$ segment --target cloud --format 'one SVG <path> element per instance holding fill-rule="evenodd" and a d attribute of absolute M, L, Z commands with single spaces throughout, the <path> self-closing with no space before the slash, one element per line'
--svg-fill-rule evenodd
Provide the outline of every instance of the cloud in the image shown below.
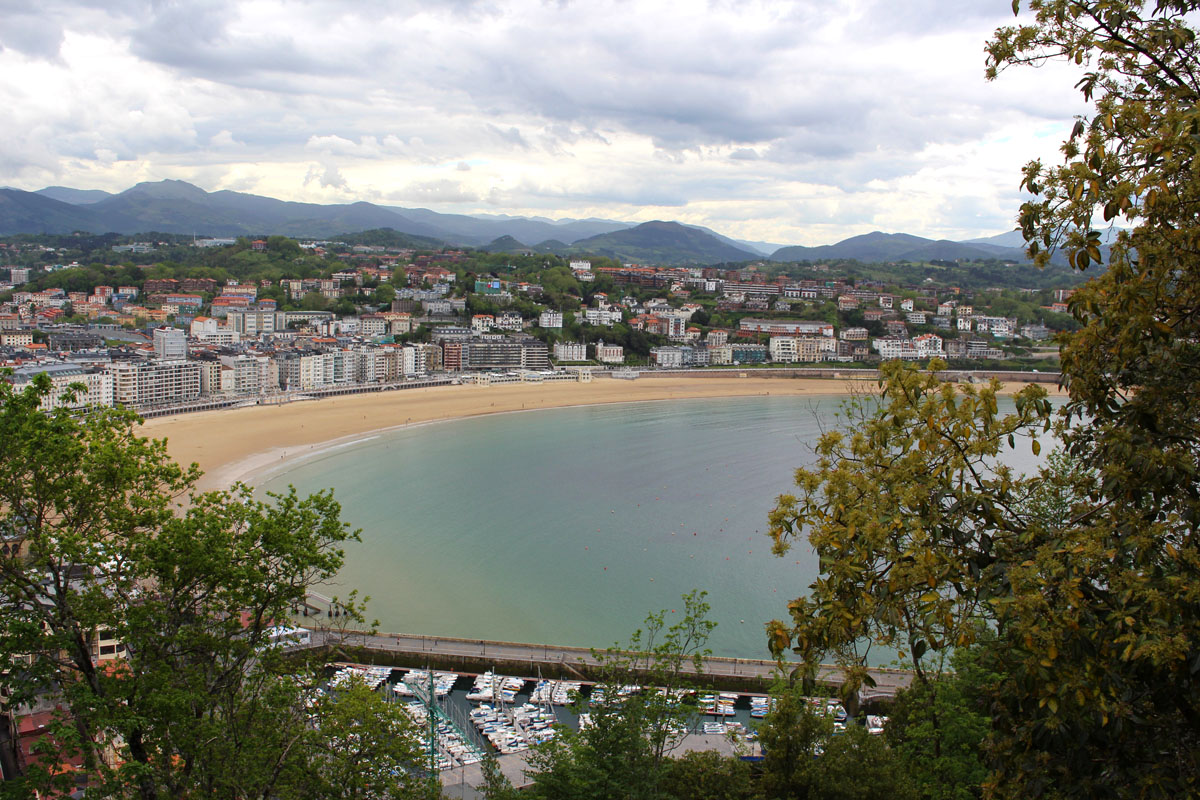
<path fill-rule="evenodd" d="M 306 187 L 314 183 L 321 188 L 329 188 L 345 190 L 349 188 L 346 180 L 337 166 L 329 162 L 322 164 L 311 164 L 302 182 Z"/>
<path fill-rule="evenodd" d="M 39 182 L 79 183 L 120 191 L 136 175 L 187 175 L 294 199 L 351 198 L 350 188 L 468 213 L 488 209 L 550 216 L 639 218 L 674 215 L 744 238 L 799 241 L 826 233 L 839 213 L 847 226 L 919 224 L 946 231 L 982 226 L 1016 212 L 1017 170 L 1028 157 L 1053 154 L 1061 123 L 1081 109 L 1068 69 L 1055 67 L 984 82 L 982 45 L 992 29 L 1013 20 L 1005 6 L 949 0 L 844 0 L 834 6 L 815 0 L 711 0 L 701 8 L 686 0 L 547 2 L 543 0 L 305 0 L 42 0 L 36 7 L 0 0 L 0 105 L 11 115 L 0 143 L 0 182 L 39 189 Z"/>

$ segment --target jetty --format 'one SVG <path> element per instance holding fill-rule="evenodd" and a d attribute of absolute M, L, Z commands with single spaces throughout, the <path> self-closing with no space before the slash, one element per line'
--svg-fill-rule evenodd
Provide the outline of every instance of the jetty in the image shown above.
<path fill-rule="evenodd" d="M 308 648 L 326 648 L 358 651 L 382 663 L 431 664 L 441 668 L 477 673 L 493 666 L 526 675 L 545 674 L 570 679 L 592 680 L 601 664 L 602 651 L 593 652 L 591 648 L 398 633 L 373 633 L 314 628 Z M 773 660 L 765 660 L 710 656 L 702 660 L 702 674 L 706 680 L 722 683 L 767 686 L 780 671 L 780 664 Z M 876 685 L 859 690 L 859 701 L 891 697 L 911 683 L 912 675 L 910 671 L 880 667 L 871 669 L 870 674 Z M 817 680 L 831 686 L 839 685 L 844 677 L 839 667 L 828 665 L 820 667 Z M 692 663 L 689 658 L 682 667 L 686 673 L 692 673 Z M 784 670 L 796 666 L 784 663 Z"/>

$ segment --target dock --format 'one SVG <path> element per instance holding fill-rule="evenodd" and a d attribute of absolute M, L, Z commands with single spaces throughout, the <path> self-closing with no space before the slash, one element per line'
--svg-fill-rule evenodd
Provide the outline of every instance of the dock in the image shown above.
<path fill-rule="evenodd" d="M 520 671 L 514 674 L 555 674 L 567 678 L 587 680 L 602 663 L 589 648 L 398 633 L 373 633 L 313 629 L 311 647 L 351 649 L 378 656 L 386 661 L 420 663 L 435 662 L 448 668 L 475 671 L 472 667 L 482 665 Z M 720 681 L 768 684 L 779 673 L 780 665 L 777 661 L 710 656 L 702 661 L 702 673 L 706 678 Z M 904 669 L 873 668 L 870 673 L 877 686 L 860 690 L 859 701 L 891 697 L 911 683 L 912 674 Z M 839 667 L 826 665 L 819 670 L 818 681 L 836 686 L 843 681 Z M 693 672 L 690 658 L 684 665 L 684 673 Z"/>

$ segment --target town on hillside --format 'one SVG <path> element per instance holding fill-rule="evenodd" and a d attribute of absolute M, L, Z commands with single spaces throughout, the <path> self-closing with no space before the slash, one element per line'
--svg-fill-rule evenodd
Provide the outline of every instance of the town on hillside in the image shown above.
<path fill-rule="evenodd" d="M 1053 371 L 1058 367 L 1054 333 L 1076 326 L 1066 304 L 1077 279 L 1065 270 L 1054 276 L 993 264 L 992 285 L 980 285 L 978 264 L 747 263 L 712 266 L 653 266 L 531 253 L 500 253 L 456 249 L 418 250 L 380 232 L 364 232 L 333 241 L 299 241 L 283 237 L 217 239 L 154 235 L 140 237 L 20 236 L 0 240 L 0 364 L 12 370 L 6 379 L 21 384 L 44 372 L 59 389 L 82 385 L 71 398 L 56 390 L 46 404 L 121 405 L 149 414 L 260 401 L 264 398 L 363 391 L 464 380 L 480 382 L 590 380 L 594 371 L 640 369 L 703 369 L 838 364 L 848 369 L 897 358 L 916 362 L 940 357 L 954 366 Z"/>

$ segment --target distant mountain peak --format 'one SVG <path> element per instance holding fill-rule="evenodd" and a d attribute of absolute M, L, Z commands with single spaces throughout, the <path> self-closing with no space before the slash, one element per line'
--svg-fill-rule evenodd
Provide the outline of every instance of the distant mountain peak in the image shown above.
<path fill-rule="evenodd" d="M 203 189 L 185 181 L 173 179 L 166 179 L 152 182 L 148 181 L 139 183 L 122 193 L 122 195 L 139 194 L 163 200 L 194 200 L 206 198 L 210 194 Z"/>

